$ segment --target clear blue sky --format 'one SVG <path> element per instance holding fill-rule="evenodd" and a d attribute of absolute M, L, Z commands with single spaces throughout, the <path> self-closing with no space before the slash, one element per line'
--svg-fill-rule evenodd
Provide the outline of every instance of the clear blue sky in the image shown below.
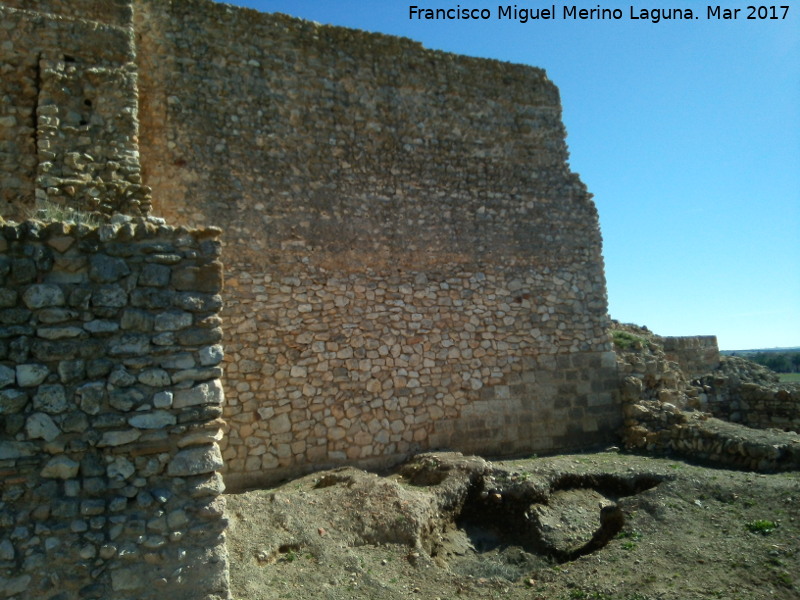
<path fill-rule="evenodd" d="M 496 19 L 498 3 L 481 0 L 437 0 L 430 3 L 389 0 L 240 0 L 234 4 L 311 20 L 413 38 L 429 48 L 543 67 L 560 89 L 573 168 L 593 192 L 600 214 L 611 316 L 625 322 L 635 322 L 663 335 L 716 334 L 723 349 L 800 346 L 800 3 L 784 0 L 790 8 L 785 20 L 748 20 L 747 2 L 723 0 L 721 7 L 741 9 L 736 20 L 707 19 L 706 3 L 682 0 L 640 0 L 637 8 L 692 8 L 699 19 L 654 22 L 629 19 L 630 2 L 609 0 L 598 5 L 623 10 L 623 20 L 568 21 L 561 18 L 564 0 L 517 0 L 518 8 L 546 8 L 555 3 L 558 20 L 521 22 Z M 436 8 L 488 8 L 493 17 L 486 21 L 429 21 L 409 19 L 409 5 Z M 598 2 L 576 1 L 578 8 L 597 8 Z"/>

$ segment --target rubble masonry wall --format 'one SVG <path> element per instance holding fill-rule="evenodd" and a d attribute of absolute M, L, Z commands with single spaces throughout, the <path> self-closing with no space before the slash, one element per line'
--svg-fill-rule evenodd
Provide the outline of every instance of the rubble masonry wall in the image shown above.
<path fill-rule="evenodd" d="M 0 598 L 70 600 L 74 598 L 114 600 L 170 598 L 220 600 L 228 598 L 228 569 L 224 538 L 225 520 L 219 441 L 222 435 L 221 335 L 218 313 L 222 304 L 219 229 L 195 231 L 171 228 L 157 222 L 117 217 L 116 223 L 94 228 L 83 225 L 29 222 L 0 229 L 0 555 Z"/>

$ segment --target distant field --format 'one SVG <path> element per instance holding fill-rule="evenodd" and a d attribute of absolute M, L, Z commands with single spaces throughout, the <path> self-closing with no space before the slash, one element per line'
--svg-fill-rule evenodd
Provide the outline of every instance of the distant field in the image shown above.
<path fill-rule="evenodd" d="M 778 373 L 781 382 L 800 382 L 800 373 Z"/>

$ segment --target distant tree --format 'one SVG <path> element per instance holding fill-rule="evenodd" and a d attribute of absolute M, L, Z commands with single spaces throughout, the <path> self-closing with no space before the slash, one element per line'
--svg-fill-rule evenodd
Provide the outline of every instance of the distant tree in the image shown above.
<path fill-rule="evenodd" d="M 783 373 L 800 372 L 800 352 L 758 352 L 748 357 L 749 359 L 778 373 Z"/>

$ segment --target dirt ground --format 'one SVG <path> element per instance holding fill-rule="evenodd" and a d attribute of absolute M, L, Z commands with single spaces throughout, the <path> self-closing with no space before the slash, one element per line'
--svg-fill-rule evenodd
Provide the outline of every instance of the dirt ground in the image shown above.
<path fill-rule="evenodd" d="M 232 592 L 236 600 L 295 599 L 508 599 L 689 600 L 712 598 L 735 600 L 800 598 L 800 473 L 762 474 L 694 466 L 685 462 L 610 451 L 490 463 L 478 458 L 445 453 L 421 455 L 393 473 L 375 475 L 350 467 L 307 476 L 270 489 L 228 496 Z"/>

